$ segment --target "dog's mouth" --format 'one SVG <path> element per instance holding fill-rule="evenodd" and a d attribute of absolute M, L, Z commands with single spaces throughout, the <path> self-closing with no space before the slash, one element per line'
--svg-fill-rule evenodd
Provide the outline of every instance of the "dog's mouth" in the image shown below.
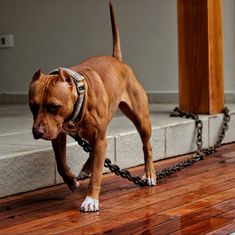
<path fill-rule="evenodd" d="M 34 130 L 33 131 L 33 135 L 34 139 L 39 140 L 37 139 L 51 140 L 51 138 L 46 134 L 40 133 Z"/>
<path fill-rule="evenodd" d="M 59 135 L 53 134 L 48 134 L 47 132 L 43 131 L 39 128 L 33 128 L 32 130 L 34 139 L 39 140 L 37 139 L 50 140 L 57 139 L 55 138 Z"/>

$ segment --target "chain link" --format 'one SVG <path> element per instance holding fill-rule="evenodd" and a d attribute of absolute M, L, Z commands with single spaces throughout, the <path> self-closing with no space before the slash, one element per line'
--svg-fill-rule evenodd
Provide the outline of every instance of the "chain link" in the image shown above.
<path fill-rule="evenodd" d="M 202 132 L 203 128 L 203 122 L 199 119 L 198 115 L 191 113 L 181 111 L 179 108 L 175 108 L 170 116 L 173 117 L 182 117 L 195 120 L 196 134 L 196 141 L 197 149 L 193 155 L 189 158 L 176 164 L 176 165 L 163 169 L 160 171 L 156 172 L 156 180 L 158 181 L 166 177 L 175 173 L 176 172 L 188 167 L 201 160 L 205 159 L 205 156 L 215 153 L 218 147 L 220 147 L 225 136 L 225 134 L 228 129 L 228 123 L 230 120 L 229 108 L 225 107 L 223 111 L 224 116 L 223 117 L 223 121 L 219 136 L 214 146 L 207 148 L 203 148 Z M 120 169 L 120 167 L 114 164 L 112 164 L 110 159 L 106 157 L 105 161 L 104 166 L 117 175 L 123 178 L 127 179 L 137 185 L 142 186 L 147 186 L 147 179 L 142 179 L 138 176 L 132 176 L 128 170 L 124 169 Z M 72 137 L 75 139 L 85 152 L 90 152 L 91 148 L 90 144 L 84 139 L 80 137 L 78 133 Z"/>
<path fill-rule="evenodd" d="M 76 141 L 77 141 L 79 145 L 83 148 L 84 151 L 88 153 L 91 152 L 92 149 L 89 143 L 85 139 L 81 138 L 79 134 L 77 133 L 76 135 L 72 136 L 75 140 Z"/>
<path fill-rule="evenodd" d="M 196 143 L 197 147 L 196 153 L 198 153 L 202 155 L 209 155 L 215 153 L 218 147 L 220 147 L 225 136 L 225 134 L 228 129 L 228 124 L 230 120 L 231 117 L 229 113 L 229 109 L 226 107 L 225 107 L 222 112 L 223 114 L 223 120 L 221 128 L 218 139 L 214 145 L 214 146 L 202 149 L 203 142 L 202 139 L 202 132 L 203 124 L 201 120 L 199 119 L 198 115 L 185 112 L 181 111 L 178 107 L 174 109 L 172 114 L 170 115 L 173 117 L 181 117 L 190 118 L 195 120 L 196 129 L 197 133 Z"/>
<path fill-rule="evenodd" d="M 132 176 L 130 172 L 128 170 L 124 169 L 120 169 L 120 167 L 114 164 L 112 164 L 110 159 L 106 158 L 105 161 L 105 162 L 104 166 L 110 169 L 110 171 L 123 178 L 133 182 L 135 184 L 141 186 L 147 186 L 147 180 L 143 179 L 145 180 L 142 179 L 138 176 Z"/>

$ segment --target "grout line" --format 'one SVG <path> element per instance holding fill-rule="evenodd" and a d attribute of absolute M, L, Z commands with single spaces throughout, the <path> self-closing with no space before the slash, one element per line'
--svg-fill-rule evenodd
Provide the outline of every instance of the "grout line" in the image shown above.
<path fill-rule="evenodd" d="M 117 161 L 117 143 L 116 136 L 114 136 L 114 162 L 116 165 Z"/>
<path fill-rule="evenodd" d="M 210 126 L 211 120 L 210 122 L 210 117 L 208 117 L 208 148 L 210 145 L 210 140 L 211 142 L 210 137 Z"/>
<path fill-rule="evenodd" d="M 163 159 L 165 159 L 167 154 L 167 127 L 165 127 L 164 130 L 164 154 Z"/>
<path fill-rule="evenodd" d="M 0 137 L 3 137 L 13 135 L 22 134 L 31 132 L 31 130 L 26 130 L 28 131 L 21 131 L 8 133 L 4 134 L 0 134 Z"/>

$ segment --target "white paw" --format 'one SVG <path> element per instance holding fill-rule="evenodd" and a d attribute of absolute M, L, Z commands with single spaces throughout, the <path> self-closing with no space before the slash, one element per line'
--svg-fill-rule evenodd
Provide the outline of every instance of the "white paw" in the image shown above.
<path fill-rule="evenodd" d="M 80 208 L 81 211 L 84 212 L 95 212 L 99 210 L 99 201 L 92 198 L 88 196 L 86 196 L 86 198 L 83 202 Z"/>
<path fill-rule="evenodd" d="M 142 180 L 146 180 L 147 178 L 147 185 L 150 186 L 155 186 L 157 183 L 155 178 L 149 178 L 151 177 L 146 178 L 144 175 L 142 178 Z"/>
<path fill-rule="evenodd" d="M 156 179 L 152 178 L 148 178 L 147 181 L 148 186 L 155 186 L 156 184 Z"/>

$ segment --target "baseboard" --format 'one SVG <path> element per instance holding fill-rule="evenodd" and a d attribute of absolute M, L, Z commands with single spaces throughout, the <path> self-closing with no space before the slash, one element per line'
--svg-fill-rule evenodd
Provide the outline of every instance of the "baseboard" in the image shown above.
<path fill-rule="evenodd" d="M 174 103 L 174 104 L 178 103 L 178 92 L 176 91 L 162 92 L 148 91 L 146 92 L 149 100 L 149 103 Z M 235 103 L 235 91 L 225 91 L 225 103 L 228 104 Z"/>
<path fill-rule="evenodd" d="M 235 103 L 235 91 L 225 91 L 225 102 L 226 104 L 230 104 Z"/>
<path fill-rule="evenodd" d="M 153 91 L 146 91 L 149 101 L 149 103 L 178 103 L 178 92 L 176 91 L 163 92 Z M 0 93 L 0 103 L 1 105 L 16 104 L 27 104 L 28 102 L 28 94 L 26 93 Z M 225 103 L 229 104 L 230 103 L 235 103 L 235 91 L 225 91 Z"/>
<path fill-rule="evenodd" d="M 178 103 L 178 93 L 176 92 L 150 92 L 148 91 L 146 92 L 149 100 L 149 103 Z M 0 105 L 17 104 L 27 104 L 28 102 L 28 94 L 24 93 L 0 93 Z"/>
<path fill-rule="evenodd" d="M 178 92 L 174 91 L 170 92 L 160 92 L 150 91 L 146 91 L 148 97 L 149 103 L 178 103 Z"/>
<path fill-rule="evenodd" d="M 28 94 L 26 93 L 0 93 L 0 103 L 1 105 L 16 104 L 27 104 L 28 102 Z"/>

